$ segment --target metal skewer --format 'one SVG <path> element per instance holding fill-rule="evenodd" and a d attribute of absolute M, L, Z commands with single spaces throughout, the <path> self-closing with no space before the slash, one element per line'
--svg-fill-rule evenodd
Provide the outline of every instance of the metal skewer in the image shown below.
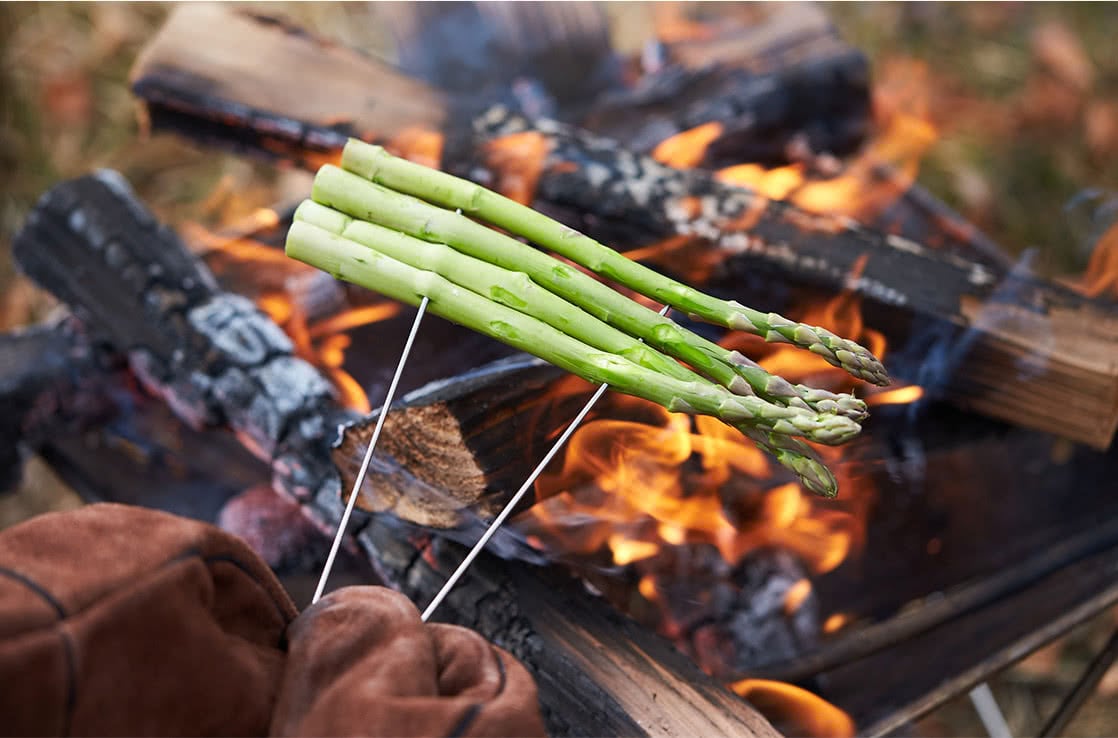
<path fill-rule="evenodd" d="M 311 602 L 313 605 L 321 598 L 354 507 L 369 466 L 385 420 L 392 402 L 404 367 L 406 363 L 419 327 L 429 302 L 425 296 L 420 303 L 392 380 L 389 387 L 372 435 L 339 525 L 330 551 Z"/>
<path fill-rule="evenodd" d="M 539 463 L 529 475 L 525 481 L 471 549 L 460 564 L 423 612 L 421 617 L 423 621 L 427 621 L 467 570 L 488 542 L 511 514 L 513 510 L 553 458 L 563 446 L 608 388 L 608 384 L 601 384 L 593 395 Z M 670 310 L 670 306 L 666 305 L 658 312 L 662 317 Z"/>

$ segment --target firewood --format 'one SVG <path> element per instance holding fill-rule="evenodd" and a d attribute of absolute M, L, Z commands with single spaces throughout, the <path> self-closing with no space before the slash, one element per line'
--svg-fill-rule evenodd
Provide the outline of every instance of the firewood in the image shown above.
<path fill-rule="evenodd" d="M 218 103 L 212 112 L 226 123 L 242 125 L 315 150 L 333 146 L 348 135 L 387 135 L 411 127 L 439 129 L 454 111 L 448 97 L 354 50 L 313 39 L 301 29 L 259 15 L 214 4 L 177 9 L 138 59 L 131 79 L 135 93 L 173 110 L 192 111 Z M 271 85 L 270 77 L 281 68 L 288 85 L 286 89 Z M 290 122 L 302 118 L 315 124 L 303 130 L 292 129 Z M 336 106 L 340 100 L 359 107 L 358 116 Z M 297 117 L 286 114 L 292 104 L 298 108 Z M 190 58 L 196 62 L 184 66 L 175 61 Z M 378 93 L 370 94 L 374 83 Z"/>
<path fill-rule="evenodd" d="M 75 430 L 104 421 L 111 412 L 112 403 L 107 398 L 108 388 L 114 384 L 111 374 L 114 370 L 106 356 L 91 345 L 72 322 L 56 322 L 0 335 L 0 492 L 6 492 L 19 481 L 22 464 L 21 450 L 65 429 Z"/>
<path fill-rule="evenodd" d="M 895 372 L 900 378 L 928 383 L 957 403 L 1023 426 L 1048 431 L 1101 448 L 1108 447 L 1118 426 L 1118 311 L 1104 303 L 1087 300 L 1056 284 L 923 247 L 907 239 L 878 233 L 840 217 L 814 215 L 722 183 L 704 171 L 677 171 L 574 128 L 552 124 L 529 124 L 514 115 L 495 113 L 477 119 L 478 128 L 488 137 L 517 133 L 534 141 L 529 158 L 502 150 L 504 169 L 495 170 L 484 146 L 448 137 L 444 167 L 493 186 L 517 177 L 539 207 L 554 209 L 572 225 L 597 235 L 623 233 L 633 240 L 695 239 L 697 250 L 672 251 L 715 263 L 715 282 L 724 286 L 738 278 L 763 276 L 834 291 L 847 289 L 864 296 L 867 311 L 895 346 L 904 344 L 914 324 L 930 323 L 951 349 L 953 370 L 937 372 L 922 356 Z M 235 75 L 221 59 L 203 62 L 209 43 L 186 54 L 177 40 L 182 21 L 173 21 L 133 71 L 139 93 L 160 88 L 159 101 L 194 100 L 199 115 L 237 103 L 245 113 L 239 130 L 274 141 L 280 129 L 296 132 L 286 145 L 306 148 L 308 141 L 337 141 L 339 131 L 291 90 L 282 57 L 254 71 L 254 93 L 241 99 L 237 88 L 204 90 L 190 83 L 197 65 L 205 64 L 206 75 L 219 80 Z M 336 49 L 306 35 L 292 35 L 253 20 L 240 23 L 241 39 L 269 36 L 267 43 L 298 44 L 302 55 L 329 57 Z M 355 55 L 332 73 L 366 81 L 385 71 L 380 64 L 361 64 Z M 339 95 L 334 108 L 345 120 L 360 121 L 361 107 Z M 284 119 L 291 125 L 262 127 L 253 123 L 258 112 Z M 382 123 L 372 119 L 348 131 L 387 131 Z M 670 271 L 679 264 L 667 257 L 656 265 Z M 282 89 L 285 105 L 268 108 Z M 397 129 L 380 134 L 391 139 Z M 416 117 L 408 125 L 425 124 Z"/>

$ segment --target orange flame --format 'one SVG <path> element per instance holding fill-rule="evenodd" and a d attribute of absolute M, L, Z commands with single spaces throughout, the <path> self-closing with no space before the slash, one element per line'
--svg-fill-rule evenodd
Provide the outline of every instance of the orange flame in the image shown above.
<path fill-rule="evenodd" d="M 699 166 L 702 162 L 707 147 L 723 133 L 723 125 L 717 122 L 709 122 L 679 133 L 661 142 L 655 148 L 652 153 L 653 158 L 669 166 L 681 168 L 690 168 Z"/>
<path fill-rule="evenodd" d="M 812 591 L 812 586 L 810 581 L 806 579 L 802 579 L 798 581 L 786 592 L 783 604 L 784 611 L 786 615 L 794 614 L 806 602 Z"/>
<path fill-rule="evenodd" d="M 849 738 L 855 734 L 855 724 L 848 714 L 813 693 L 790 684 L 760 679 L 746 679 L 731 684 L 730 688 L 753 705 L 774 724 L 781 733 L 788 735 L 810 735 L 816 738 Z"/>
<path fill-rule="evenodd" d="M 395 155 L 432 168 L 440 168 L 445 138 L 440 132 L 412 126 L 406 127 L 394 136 L 384 147 Z"/>
<path fill-rule="evenodd" d="M 1082 287 L 1084 292 L 1091 297 L 1109 296 L 1118 300 L 1118 222 L 1105 231 L 1096 244 L 1082 280 Z"/>
<path fill-rule="evenodd" d="M 850 622 L 850 616 L 844 613 L 834 613 L 825 620 L 822 627 L 822 631 L 826 634 L 830 635 L 840 630 Z"/>
<path fill-rule="evenodd" d="M 504 136 L 486 143 L 486 162 L 491 170 L 497 173 L 498 181 L 491 183 L 492 187 L 511 199 L 528 206 L 533 201 L 538 181 L 550 150 L 550 144 L 544 134 L 533 130 Z"/>
<path fill-rule="evenodd" d="M 877 134 L 863 150 L 845 165 L 838 176 L 823 178 L 804 162 L 770 169 L 749 162 L 717 171 L 717 177 L 727 183 L 749 187 L 765 197 L 790 201 L 809 213 L 840 214 L 870 219 L 891 203 L 915 181 L 920 162 L 939 136 L 930 120 L 927 69 L 921 63 L 909 60 L 890 60 L 881 66 L 874 94 L 874 106 Z M 709 122 L 675 135 L 661 142 L 653 151 L 653 157 L 666 165 L 685 168 L 700 166 L 710 144 L 722 134 L 721 124 Z"/>
<path fill-rule="evenodd" d="M 923 388 L 915 385 L 910 385 L 893 389 L 874 392 L 865 398 L 866 403 L 871 406 L 893 404 L 907 404 L 912 403 L 920 399 L 924 396 L 924 392 Z"/>

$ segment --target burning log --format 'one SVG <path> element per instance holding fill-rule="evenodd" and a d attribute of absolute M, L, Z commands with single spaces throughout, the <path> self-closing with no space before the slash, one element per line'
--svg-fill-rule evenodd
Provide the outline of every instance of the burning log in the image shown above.
<path fill-rule="evenodd" d="M 709 140 L 699 164 L 714 168 L 744 161 L 773 164 L 799 160 L 809 153 L 847 155 L 861 144 L 871 127 L 869 69 L 865 55 L 843 42 L 821 8 L 804 2 L 768 7 L 706 24 L 691 22 L 695 38 L 668 39 L 657 47 L 662 58 L 629 89 L 613 91 L 594 103 L 580 123 L 597 134 L 623 139 L 632 150 L 647 153 L 670 136 L 702 126 Z"/>
<path fill-rule="evenodd" d="M 483 132 L 494 139 L 524 134 L 538 138 L 532 166 L 538 174 L 536 200 L 602 219 L 612 219 L 667 239 L 662 260 L 653 248 L 651 261 L 671 270 L 689 258 L 712 265 L 715 280 L 723 284 L 744 280 L 759 271 L 836 291 L 849 290 L 867 297 L 881 313 L 884 323 L 901 323 L 904 336 L 915 319 L 929 319 L 962 337 L 941 391 L 962 405 L 1026 427 L 1045 430 L 1104 449 L 1112 442 L 1118 419 L 1118 308 L 1027 274 L 1001 275 L 983 265 L 927 249 L 899 237 L 878 234 L 843 217 L 814 215 L 720 182 L 704 171 L 673 169 L 628 152 L 616 144 L 552 122 L 531 124 L 515 116 L 493 111 L 483 123 Z M 923 383 L 928 379 L 902 367 L 896 374 Z M 691 238 L 699 242 L 698 251 L 677 248 Z"/>
<path fill-rule="evenodd" d="M 631 84 L 623 82 L 622 61 L 610 46 L 608 21 L 600 7 L 592 3 L 505 5 L 466 2 L 450 10 L 419 4 L 385 6 L 378 11 L 395 37 L 400 70 L 448 92 L 466 92 L 489 101 L 510 101 L 531 114 L 576 122 L 605 136 L 624 132 L 629 145 L 645 153 L 667 137 L 705 123 L 720 127 L 707 150 L 707 163 L 751 161 L 786 162 L 806 151 L 847 154 L 863 140 L 870 120 L 868 66 L 864 55 L 843 43 L 821 9 L 805 3 L 763 9 L 733 23 L 703 25 L 703 40 L 672 39 L 647 46 L 639 63 L 643 73 Z"/>
<path fill-rule="evenodd" d="M 271 466 L 273 486 L 293 500 L 326 533 L 340 518 L 340 482 L 329 448 L 338 426 L 356 417 L 336 404 L 328 383 L 309 365 L 291 355 L 291 343 L 268 318 L 244 298 L 219 290 L 205 267 L 194 260 L 171 230 L 157 224 L 115 173 L 103 172 L 59 185 L 44 196 L 17 237 L 14 250 L 20 268 L 71 306 L 91 336 L 126 357 L 131 371 L 185 421 L 198 429 L 232 429 L 243 446 Z M 656 735 L 704 733 L 776 736 L 765 720 L 657 638 L 600 613 L 599 608 L 577 584 L 545 585 L 534 569 L 515 570 L 496 560 L 482 557 L 444 612 L 448 618 L 473 625 L 525 661 L 541 682 L 541 697 L 552 731 L 587 735 L 614 732 Z M 403 526 L 382 516 L 365 522 L 348 548 L 363 551 L 386 581 L 403 584 L 419 600 L 429 599 L 444 580 L 442 571 L 421 581 L 431 552 L 422 557 Z M 425 463 L 423 480 L 386 453 L 375 456 L 373 495 L 388 487 L 396 497 L 387 507 L 404 514 L 413 509 L 431 517 L 425 502 L 442 502 L 435 514 L 447 515 L 447 500 L 459 499 L 449 485 L 464 481 L 459 469 Z M 393 428 L 402 454 L 430 454 L 440 448 L 437 417 L 469 406 L 448 404 L 400 412 Z M 506 420 L 499 402 L 487 412 L 475 406 L 467 411 L 491 423 Z M 482 444 L 487 436 L 483 427 L 471 440 Z M 615 656 L 610 661 L 600 658 L 603 645 Z"/>
<path fill-rule="evenodd" d="M 479 135 L 499 141 L 479 148 L 456 129 L 446 131 L 446 167 L 559 212 L 568 223 L 616 243 L 620 234 L 634 243 L 660 240 L 661 249 L 649 249 L 649 261 L 671 272 L 685 256 L 708 266 L 718 284 L 757 284 L 770 277 L 832 291 L 849 290 L 866 298 L 868 313 L 896 345 L 908 336 L 913 325 L 933 324 L 951 348 L 946 370 L 927 361 L 927 347 L 894 373 L 926 384 L 959 404 L 1005 420 L 1106 448 L 1118 427 L 1118 365 L 1113 360 L 1118 333 L 1118 310 L 1032 276 L 1011 273 L 858 226 L 846 218 L 814 215 L 720 182 L 707 172 L 675 170 L 569 127 L 547 123 L 530 124 L 515 115 L 493 112 L 478 119 Z M 134 74 L 136 92 L 147 98 L 155 116 L 168 105 L 212 121 L 214 111 L 236 106 L 235 130 L 250 133 L 265 150 L 295 150 L 301 156 L 338 147 L 344 129 L 327 126 L 324 95 L 314 94 L 315 107 L 290 92 L 297 76 L 286 73 L 291 59 L 319 57 L 335 76 L 365 82 L 391 70 L 313 39 L 242 16 L 228 21 L 242 47 L 248 39 L 279 51 L 251 69 L 251 89 L 243 89 L 240 70 L 221 56 L 206 58 L 212 44 L 194 45 L 182 7 L 137 64 Z M 336 97 L 330 121 L 347 120 L 344 133 L 393 140 L 414 153 L 415 137 L 399 135 L 418 126 L 439 126 L 430 114 L 369 117 L 346 96 Z M 454 106 L 430 96 L 426 102 L 445 111 Z M 286 121 L 283 126 L 255 124 L 269 116 Z M 397 97 L 384 97 L 390 111 Z M 200 88 L 200 79 L 215 80 Z"/>

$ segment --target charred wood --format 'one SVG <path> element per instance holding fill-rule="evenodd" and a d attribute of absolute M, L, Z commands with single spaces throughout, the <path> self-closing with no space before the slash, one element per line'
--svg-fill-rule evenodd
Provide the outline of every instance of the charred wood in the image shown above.
<path fill-rule="evenodd" d="M 19 481 L 22 467 L 22 454 L 57 433 L 103 423 L 114 411 L 114 403 L 110 397 L 112 389 L 120 381 L 119 362 L 114 363 L 109 356 L 91 346 L 75 325 L 67 322 L 42 326 L 0 335 L 0 492 L 7 491 Z"/>
<path fill-rule="evenodd" d="M 708 60 L 693 67 L 682 61 L 645 76 L 633 90 L 620 85 L 619 60 L 610 49 L 602 12 L 592 5 L 499 7 L 483 3 L 461 3 L 437 13 L 421 7 L 389 6 L 379 11 L 398 40 L 402 71 L 266 16 L 217 6 L 178 8 L 138 60 L 132 72 L 133 91 L 147 104 L 151 123 L 242 150 L 260 150 L 295 159 L 337 150 L 348 135 L 383 140 L 416 130 L 439 132 L 453 141 L 469 134 L 469 121 L 487 107 L 500 102 L 531 115 L 581 121 L 607 132 L 640 130 L 639 139 L 648 149 L 667 136 L 701 123 L 715 122 L 724 126 L 724 135 L 712 146 L 711 155 L 786 162 L 791 145 L 819 152 L 850 152 L 865 136 L 869 112 L 866 62 L 861 55 L 838 41 L 832 30 L 797 34 L 784 19 L 746 30 L 756 64 L 735 58 L 723 64 Z M 464 41 L 463 27 L 476 28 L 478 43 Z M 237 50 L 253 47 L 251 59 Z"/>
<path fill-rule="evenodd" d="M 705 124 L 719 124 L 720 130 L 705 149 L 701 166 L 719 167 L 746 162 L 782 164 L 802 158 L 804 152 L 845 155 L 858 148 L 871 126 L 869 68 L 865 55 L 845 44 L 820 8 L 805 2 L 754 9 L 749 18 L 738 18 L 731 12 L 703 25 L 702 40 L 675 40 L 654 45 L 661 57 L 631 88 L 613 91 L 595 102 L 581 122 L 590 131 L 624 140 L 629 148 L 645 154 L 671 135 Z"/>
<path fill-rule="evenodd" d="M 127 357 L 130 369 L 149 391 L 164 399 L 179 417 L 195 428 L 230 428 L 255 455 L 274 466 L 276 487 L 299 501 L 318 496 L 337 505 L 338 483 L 328 452 L 331 436 L 339 423 L 354 417 L 335 406 L 330 385 L 309 364 L 293 356 L 291 342 L 276 325 L 244 297 L 220 291 L 209 271 L 188 252 L 175 233 L 155 221 L 117 173 L 105 171 L 58 185 L 43 196 L 15 240 L 13 250 L 18 266 L 40 285 L 68 304 L 90 333 Z"/>

